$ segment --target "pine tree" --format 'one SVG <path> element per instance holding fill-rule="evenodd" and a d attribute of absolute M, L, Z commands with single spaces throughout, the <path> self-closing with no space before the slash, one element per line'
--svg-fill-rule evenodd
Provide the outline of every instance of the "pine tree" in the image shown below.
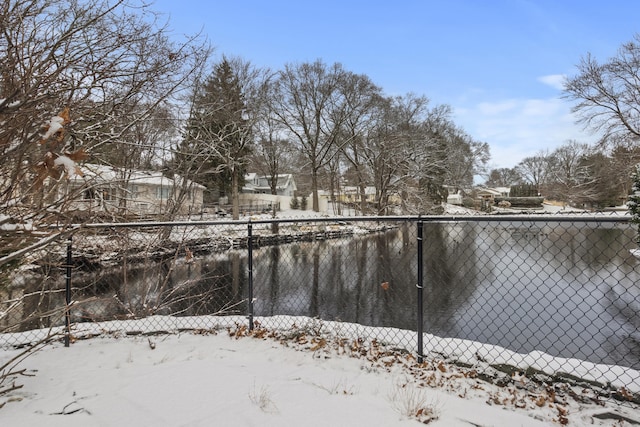
<path fill-rule="evenodd" d="M 537 197 L 538 195 L 536 186 L 532 184 L 521 184 L 515 185 L 510 187 L 510 197 Z"/>
<path fill-rule="evenodd" d="M 294 196 L 291 200 L 290 204 L 290 208 L 293 209 L 298 209 L 300 208 L 300 204 L 299 200 L 297 196 Z"/>
<path fill-rule="evenodd" d="M 183 166 L 180 170 L 189 172 L 186 176 L 212 189 L 217 187 L 223 194 L 231 195 L 233 218 L 238 220 L 239 212 L 239 200 L 238 196 L 245 170 L 246 159 L 250 152 L 251 128 L 245 115 L 246 109 L 244 96 L 238 74 L 229 60 L 223 58 L 214 71 L 195 95 L 185 135 L 176 158 L 177 162 Z"/>
<path fill-rule="evenodd" d="M 636 235 L 636 241 L 640 246 L 640 163 L 636 167 L 635 171 L 632 175 L 632 192 L 630 196 L 629 194 L 627 205 L 632 218 L 631 222 L 635 224 L 638 228 L 638 232 Z"/>

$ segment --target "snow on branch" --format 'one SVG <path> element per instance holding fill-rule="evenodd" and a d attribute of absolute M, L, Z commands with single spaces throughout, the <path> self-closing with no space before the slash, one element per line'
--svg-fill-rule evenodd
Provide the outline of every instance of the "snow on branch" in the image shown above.
<path fill-rule="evenodd" d="M 55 136 L 56 145 L 62 141 L 64 137 L 64 126 L 70 123 L 69 107 L 66 107 L 57 115 L 53 117 L 49 120 L 48 124 L 44 126 L 45 132 L 41 140 L 40 139 L 40 144 L 44 144 L 48 141 Z"/>
<path fill-rule="evenodd" d="M 51 118 L 46 126 L 44 126 L 45 132 L 39 144 L 43 144 L 53 140 L 52 149 L 44 155 L 44 159 L 35 166 L 37 174 L 35 185 L 38 189 L 48 177 L 59 179 L 64 171 L 66 177 L 70 178 L 74 176 L 84 176 L 83 172 L 75 162 L 88 158 L 86 151 L 82 148 L 74 152 L 55 153 L 53 150 L 64 140 L 65 126 L 70 123 L 70 110 L 66 106 L 59 114 Z"/>

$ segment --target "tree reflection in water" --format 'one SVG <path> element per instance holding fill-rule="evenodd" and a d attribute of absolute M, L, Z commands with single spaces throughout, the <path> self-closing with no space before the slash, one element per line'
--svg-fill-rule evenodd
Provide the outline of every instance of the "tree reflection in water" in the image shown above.
<path fill-rule="evenodd" d="M 524 222 L 501 224 L 457 222 L 424 224 L 424 330 L 437 336 L 463 338 L 498 345 L 520 352 L 540 350 L 555 356 L 577 357 L 596 362 L 617 364 L 638 368 L 640 364 L 640 262 L 628 252 L 634 245 L 633 229 L 618 226 L 598 227 L 565 223 L 546 223 L 540 226 Z M 386 232 L 334 240 L 294 243 L 253 249 L 255 316 L 296 315 L 416 330 L 417 244 L 414 223 Z M 225 254 L 203 255 L 188 263 L 179 258 L 165 261 L 74 276 L 75 299 L 83 302 L 73 311 L 76 321 L 149 316 L 155 314 L 198 315 L 217 313 L 246 313 L 247 275 L 247 250 L 232 250 Z M 50 302 L 35 296 L 25 298 L 24 310 L 48 310 L 63 303 L 61 294 L 55 294 Z M 33 280 L 36 291 L 47 282 Z"/>

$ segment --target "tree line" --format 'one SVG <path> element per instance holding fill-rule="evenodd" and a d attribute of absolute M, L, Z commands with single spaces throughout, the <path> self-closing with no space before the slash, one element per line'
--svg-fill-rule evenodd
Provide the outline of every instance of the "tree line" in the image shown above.
<path fill-rule="evenodd" d="M 243 59 L 223 57 L 198 88 L 193 99 L 185 134 L 179 146 L 174 167 L 193 180 L 227 190 L 236 202 L 243 174 L 249 167 L 269 177 L 274 195 L 278 173 L 295 173 L 302 187 L 310 193 L 313 211 L 319 209 L 319 191 L 324 188 L 333 196 L 346 184 L 357 187 L 361 211 L 383 214 L 390 210 L 390 195 L 402 193 L 403 211 L 423 212 L 446 199 L 444 185 L 471 186 L 474 175 L 482 171 L 489 157 L 489 145 L 474 140 L 453 122 L 451 109 L 445 105 L 431 106 L 427 97 L 411 94 L 389 97 L 368 76 L 347 71 L 341 64 L 326 64 L 320 61 L 285 65 L 284 69 L 274 71 L 257 69 Z M 367 186 L 375 187 L 375 201 L 372 206 L 366 203 L 365 190 Z M 193 158 L 203 159 L 193 165 Z"/>
<path fill-rule="evenodd" d="M 368 76 L 347 71 L 341 64 L 314 62 L 287 64 L 280 70 L 259 69 L 242 58 L 224 57 L 216 63 L 206 37 L 195 36 L 176 42 L 166 21 L 146 4 L 132 0 L 103 1 L 13 0 L 3 2 L 0 47 L 5 60 L 0 66 L 0 146 L 4 160 L 1 167 L 0 202 L 27 220 L 43 219 L 53 212 L 64 217 L 65 207 L 78 193 L 60 191 L 70 176 L 81 175 L 83 161 L 113 166 L 122 172 L 117 198 L 121 203 L 117 214 L 127 210 L 127 170 L 158 169 L 170 178 L 180 174 L 184 188 L 174 193 L 176 207 L 189 193 L 189 181 L 206 186 L 208 198 L 217 192 L 232 197 L 234 218 L 238 217 L 238 196 L 245 172 L 252 169 L 270 177 L 274 193 L 278 174 L 295 172 L 301 190 L 310 192 L 312 209 L 319 210 L 318 191 L 325 189 L 335 196 L 346 183 L 360 188 L 361 210 L 379 214 L 389 212 L 391 195 L 403 191 L 401 210 L 419 212 L 437 204 L 445 197 L 444 184 L 468 186 L 490 158 L 488 144 L 474 140 L 453 122 L 451 110 L 447 105 L 432 105 L 425 95 L 387 96 Z M 364 187 L 375 186 L 376 194 L 373 206 L 365 202 Z"/>
<path fill-rule="evenodd" d="M 535 155 L 524 159 L 513 168 L 491 169 L 485 184 L 489 186 L 515 186 L 523 184 L 531 184 L 539 195 L 574 205 L 598 208 L 619 205 L 634 191 L 631 178 L 636 172 L 636 166 L 640 161 L 640 110 L 637 103 L 640 98 L 640 35 L 636 34 L 631 41 L 623 43 L 614 55 L 604 61 L 599 60 L 588 53 L 579 61 L 576 74 L 565 79 L 563 97 L 574 103 L 572 110 L 586 129 L 598 134 L 598 142 L 593 146 L 573 140 L 567 141 L 553 151 L 541 151 Z"/>
<path fill-rule="evenodd" d="M 217 192 L 230 196 L 237 217 L 238 196 L 245 172 L 252 169 L 270 177 L 274 193 L 278 173 L 295 173 L 302 191 L 309 191 L 311 208 L 319 210 L 318 193 L 323 188 L 336 195 L 345 183 L 360 188 L 362 210 L 382 214 L 390 211 L 390 194 L 404 192 L 402 210 L 416 212 L 425 210 L 444 199 L 444 184 L 467 186 L 490 158 L 487 143 L 476 141 L 453 122 L 451 109 L 445 105 L 432 105 L 425 95 L 387 96 L 368 76 L 347 71 L 341 64 L 326 64 L 322 61 L 286 64 L 281 70 L 260 69 L 240 57 L 226 57 L 214 62 L 213 51 L 205 37 L 197 36 L 176 41 L 163 17 L 141 2 L 126 0 L 10 0 L 3 3 L 0 46 L 5 61 L 0 66 L 0 149 L 4 158 L 1 166 L 0 202 L 33 221 L 63 211 L 74 194 L 59 195 L 67 177 L 82 174 L 82 162 L 110 165 L 122 169 L 120 196 L 122 210 L 126 210 L 126 172 L 137 169 L 159 169 L 169 177 L 179 175 L 207 187 L 209 197 Z M 375 186 L 375 204 L 365 204 L 364 187 Z M 188 187 L 173 195 L 178 199 L 189 193 Z"/>
<path fill-rule="evenodd" d="M 358 188 L 358 207 L 363 213 L 428 213 L 446 199 L 447 188 L 469 188 L 477 175 L 487 175 L 486 166 L 490 156 L 488 143 L 475 140 L 454 122 L 450 106 L 432 104 L 425 94 L 388 95 L 367 76 L 321 61 L 290 63 L 277 70 L 258 68 L 243 58 L 225 56 L 214 61 L 214 51 L 204 35 L 175 38 L 166 18 L 138 0 L 6 0 L 0 7 L 0 115 L 0 203 L 3 213 L 0 222 L 44 222 L 70 220 L 67 211 L 69 202 L 80 195 L 66 183 L 71 176 L 82 176 L 84 162 L 115 166 L 122 172 L 116 183 L 120 210 L 109 213 L 114 219 L 127 210 L 127 174 L 136 169 L 160 170 L 168 177 L 184 176 L 165 217 L 175 217 L 181 199 L 189 196 L 191 182 L 206 186 L 209 199 L 223 193 L 232 200 L 234 218 L 238 217 L 238 197 L 246 171 L 255 171 L 270 178 L 271 191 L 275 194 L 278 174 L 294 172 L 302 194 L 309 194 L 311 208 L 319 210 L 319 192 L 326 189 L 334 199 L 345 185 Z M 573 203 L 607 203 L 629 190 L 629 170 L 637 160 L 638 115 L 633 99 L 638 99 L 637 41 L 623 45 L 617 56 L 602 64 L 588 55 L 579 66 L 577 76 L 567 79 L 565 93 L 584 123 L 603 134 L 602 142 L 595 149 L 571 140 L 554 151 L 526 158 L 515 169 L 491 171 L 488 185 L 531 183 L 545 196 Z M 367 186 L 376 189 L 373 204 L 364 197 Z"/>
<path fill-rule="evenodd" d="M 589 208 L 602 208 L 622 205 L 631 190 L 631 176 L 640 160 L 640 148 L 631 140 L 624 140 L 610 138 L 594 146 L 573 140 L 567 141 L 552 151 L 542 150 L 534 156 L 526 157 L 514 167 L 494 169 L 489 172 L 485 185 L 491 187 L 509 187 L 522 196 L 542 196 L 548 199 L 559 201 L 573 206 Z M 524 185 L 527 191 L 520 191 Z"/>

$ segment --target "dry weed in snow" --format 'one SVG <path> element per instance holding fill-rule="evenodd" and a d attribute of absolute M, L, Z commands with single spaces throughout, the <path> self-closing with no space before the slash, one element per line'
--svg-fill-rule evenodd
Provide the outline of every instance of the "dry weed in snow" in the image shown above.
<path fill-rule="evenodd" d="M 277 407 L 271 397 L 269 389 L 267 386 L 261 386 L 259 389 L 254 382 L 253 389 L 249 393 L 249 398 L 252 403 L 258 407 L 264 412 L 269 413 L 277 413 L 278 411 Z"/>
<path fill-rule="evenodd" d="M 397 383 L 389 395 L 389 399 L 392 403 L 394 408 L 403 416 L 410 418 L 414 418 L 425 424 L 438 419 L 439 414 L 438 403 L 429 401 L 424 389 L 418 388 L 412 383 Z"/>
<path fill-rule="evenodd" d="M 263 329 L 258 322 L 253 330 L 242 324 L 228 330 L 229 335 L 236 338 L 247 337 L 276 340 L 284 346 L 312 352 L 315 358 L 328 359 L 340 356 L 346 356 L 364 361 L 363 369 L 367 371 L 391 373 L 405 379 L 389 393 L 389 400 L 397 411 L 404 416 L 426 423 L 437 420 L 439 415 L 438 402 L 428 401 L 424 389 L 436 389 L 464 399 L 482 399 L 488 405 L 501 407 L 524 413 L 536 413 L 536 418 L 550 421 L 558 425 L 569 425 L 571 413 L 595 413 L 606 404 L 596 391 L 563 383 L 552 384 L 536 382 L 519 372 L 504 377 L 496 384 L 485 380 L 478 367 L 463 367 L 437 357 L 426 357 L 422 363 L 418 363 L 415 357 L 405 350 L 390 347 L 376 339 L 366 340 L 361 338 L 351 339 L 325 333 L 320 321 L 312 320 L 306 324 L 298 325 L 287 331 Z M 622 427 L 626 418 L 622 416 Z"/>

